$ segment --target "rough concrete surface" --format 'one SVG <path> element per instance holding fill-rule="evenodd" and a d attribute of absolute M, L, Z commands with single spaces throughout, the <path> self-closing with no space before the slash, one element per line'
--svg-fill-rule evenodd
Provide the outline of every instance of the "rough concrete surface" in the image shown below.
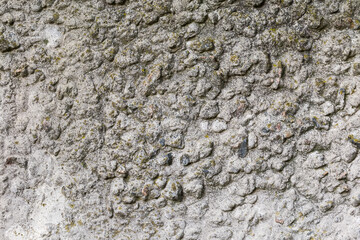
<path fill-rule="evenodd" d="M 124 240 L 128 239 L 243 240 L 349 240 L 360 239 L 360 81 L 360 0 L 0 0 L 0 240 Z"/>

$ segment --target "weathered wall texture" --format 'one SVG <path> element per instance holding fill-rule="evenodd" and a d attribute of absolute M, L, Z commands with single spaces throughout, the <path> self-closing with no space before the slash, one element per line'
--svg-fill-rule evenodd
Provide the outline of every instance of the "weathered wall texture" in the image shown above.
<path fill-rule="evenodd" d="M 0 0 L 0 240 L 121 240 L 130 239 L 243 240 L 308 240 L 312 239 L 349 240 L 360 239 L 360 110 L 360 0 L 18 0 Z"/>

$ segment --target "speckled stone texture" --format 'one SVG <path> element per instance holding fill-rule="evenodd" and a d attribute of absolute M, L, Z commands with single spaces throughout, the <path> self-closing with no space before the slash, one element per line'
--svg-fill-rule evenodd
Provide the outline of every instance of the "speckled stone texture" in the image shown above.
<path fill-rule="evenodd" d="M 0 240 L 314 240 L 360 240 L 360 142 L 360 0 L 0 0 Z"/>

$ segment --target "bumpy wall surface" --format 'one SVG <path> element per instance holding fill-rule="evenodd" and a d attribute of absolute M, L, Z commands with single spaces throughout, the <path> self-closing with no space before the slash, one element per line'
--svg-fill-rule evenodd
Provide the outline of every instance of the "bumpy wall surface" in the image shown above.
<path fill-rule="evenodd" d="M 0 240 L 143 240 L 147 239 L 224 240 L 318 240 L 360 240 L 360 104 L 360 0 L 0 0 Z"/>

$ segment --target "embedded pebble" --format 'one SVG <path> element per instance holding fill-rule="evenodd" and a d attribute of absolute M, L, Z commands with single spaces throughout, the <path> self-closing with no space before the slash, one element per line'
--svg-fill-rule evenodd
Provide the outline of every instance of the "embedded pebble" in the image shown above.
<path fill-rule="evenodd" d="M 205 119 L 209 119 L 214 118 L 219 114 L 219 110 L 218 103 L 216 102 L 208 102 L 203 105 L 200 111 L 200 117 Z"/>
<path fill-rule="evenodd" d="M 223 131 L 227 129 L 227 125 L 225 121 L 217 120 L 215 120 L 212 124 L 211 128 L 213 132 L 214 132 L 218 133 Z"/>
<path fill-rule="evenodd" d="M 248 152 L 248 140 L 247 138 L 245 139 L 241 142 L 240 147 L 238 151 L 238 153 L 239 157 L 243 158 L 246 157 L 246 156 Z"/>
<path fill-rule="evenodd" d="M 169 180 L 167 184 L 164 190 L 163 189 L 164 197 L 169 200 L 177 201 L 181 200 L 183 191 L 180 183 L 174 180 Z"/>

